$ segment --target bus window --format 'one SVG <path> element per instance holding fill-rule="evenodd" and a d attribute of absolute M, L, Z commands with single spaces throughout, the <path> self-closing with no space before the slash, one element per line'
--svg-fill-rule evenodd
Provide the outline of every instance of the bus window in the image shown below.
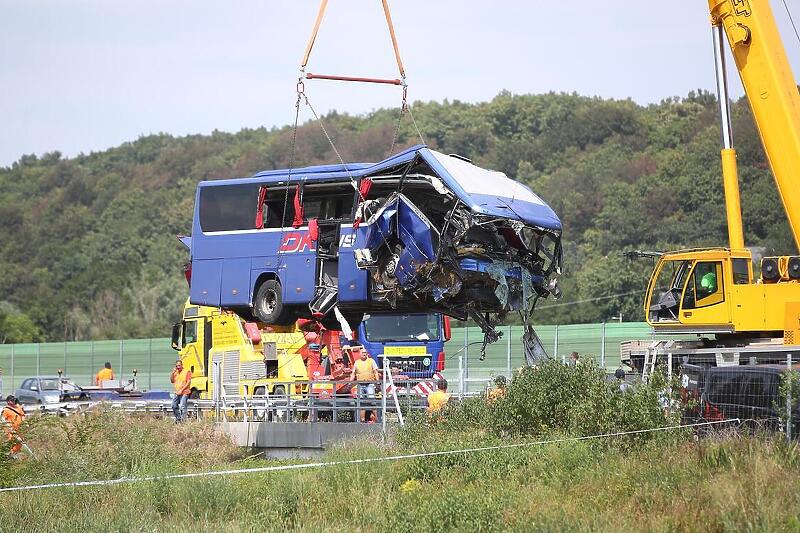
<path fill-rule="evenodd" d="M 200 192 L 200 201 L 199 212 L 200 224 L 203 232 L 210 232 L 255 229 L 255 211 L 258 200 L 258 184 L 238 184 L 236 185 L 210 186 L 202 188 Z"/>

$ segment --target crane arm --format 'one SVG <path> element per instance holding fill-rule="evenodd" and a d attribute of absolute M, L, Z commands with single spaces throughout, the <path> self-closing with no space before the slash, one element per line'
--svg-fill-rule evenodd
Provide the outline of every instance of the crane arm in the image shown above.
<path fill-rule="evenodd" d="M 800 251 L 800 197 L 797 193 L 800 188 L 800 95 L 768 0 L 709 0 L 711 22 L 724 28 L 739 73 L 785 210 L 796 246 Z"/>

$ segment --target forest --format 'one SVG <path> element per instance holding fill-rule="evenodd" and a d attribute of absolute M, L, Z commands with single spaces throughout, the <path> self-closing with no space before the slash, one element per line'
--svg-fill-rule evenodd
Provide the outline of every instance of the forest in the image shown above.
<path fill-rule="evenodd" d="M 167 134 L 147 135 L 108 150 L 66 158 L 58 152 L 23 156 L 0 174 L 0 343 L 167 336 L 189 292 L 181 269 L 189 256 L 175 236 L 190 233 L 196 183 L 201 180 L 248 176 L 258 171 L 339 162 L 318 122 L 301 108 L 302 121 L 296 132 L 289 126 L 176 137 Z M 424 140 L 431 148 L 468 157 L 481 166 L 498 170 L 526 184 L 552 206 L 563 222 L 564 268 L 561 301 L 542 300 L 534 318 L 537 323 L 601 322 L 623 313 L 624 320 L 643 320 L 643 294 L 652 265 L 648 260 L 631 261 L 621 254 L 627 250 L 666 250 L 728 243 L 719 154 L 720 138 L 716 97 L 702 90 L 645 106 L 634 102 L 560 93 L 517 95 L 504 91 L 488 102 L 474 104 L 455 101 L 413 103 L 413 116 Z M 734 138 L 737 149 L 746 244 L 759 254 L 796 253 L 776 188 L 745 98 L 733 105 Z M 400 109 L 379 109 L 361 116 L 331 112 L 321 118 L 344 161 L 378 161 L 390 154 Z M 408 114 L 401 121 L 393 151 L 421 142 Z"/>

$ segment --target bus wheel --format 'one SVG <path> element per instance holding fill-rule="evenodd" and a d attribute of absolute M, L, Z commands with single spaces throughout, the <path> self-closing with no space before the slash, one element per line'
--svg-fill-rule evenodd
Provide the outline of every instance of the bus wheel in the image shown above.
<path fill-rule="evenodd" d="M 281 284 L 276 280 L 268 280 L 260 285 L 253 302 L 253 311 L 255 316 L 262 322 L 266 324 L 276 324 L 280 320 L 283 313 L 283 306 L 281 292 Z"/>

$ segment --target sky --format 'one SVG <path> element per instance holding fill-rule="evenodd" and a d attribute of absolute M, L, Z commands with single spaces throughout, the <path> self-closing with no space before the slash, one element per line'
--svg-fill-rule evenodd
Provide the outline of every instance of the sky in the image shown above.
<path fill-rule="evenodd" d="M 0 166 L 8 166 L 25 154 L 59 151 L 67 157 L 101 150 L 153 133 L 181 135 L 291 124 L 298 68 L 319 6 L 316 0 L 211 1 L 207 0 L 0 0 Z M 637 0 L 479 1 L 433 0 L 389 0 L 412 100 L 488 101 L 503 89 L 516 93 L 569 92 L 653 103 L 700 88 L 714 91 L 713 51 L 706 3 L 702 0 L 682 0 L 654 4 Z M 379 0 L 330 0 L 307 70 L 314 73 L 397 78 L 397 69 Z M 308 98 L 320 114 L 334 109 L 355 114 L 400 104 L 400 88 L 313 80 L 306 83 Z M 771 2 L 795 73 L 800 71 L 800 49 L 781 0 Z M 730 75 L 733 97 L 743 94 L 736 74 Z M 800 0 L 787 0 L 793 15 L 800 20 Z"/>

